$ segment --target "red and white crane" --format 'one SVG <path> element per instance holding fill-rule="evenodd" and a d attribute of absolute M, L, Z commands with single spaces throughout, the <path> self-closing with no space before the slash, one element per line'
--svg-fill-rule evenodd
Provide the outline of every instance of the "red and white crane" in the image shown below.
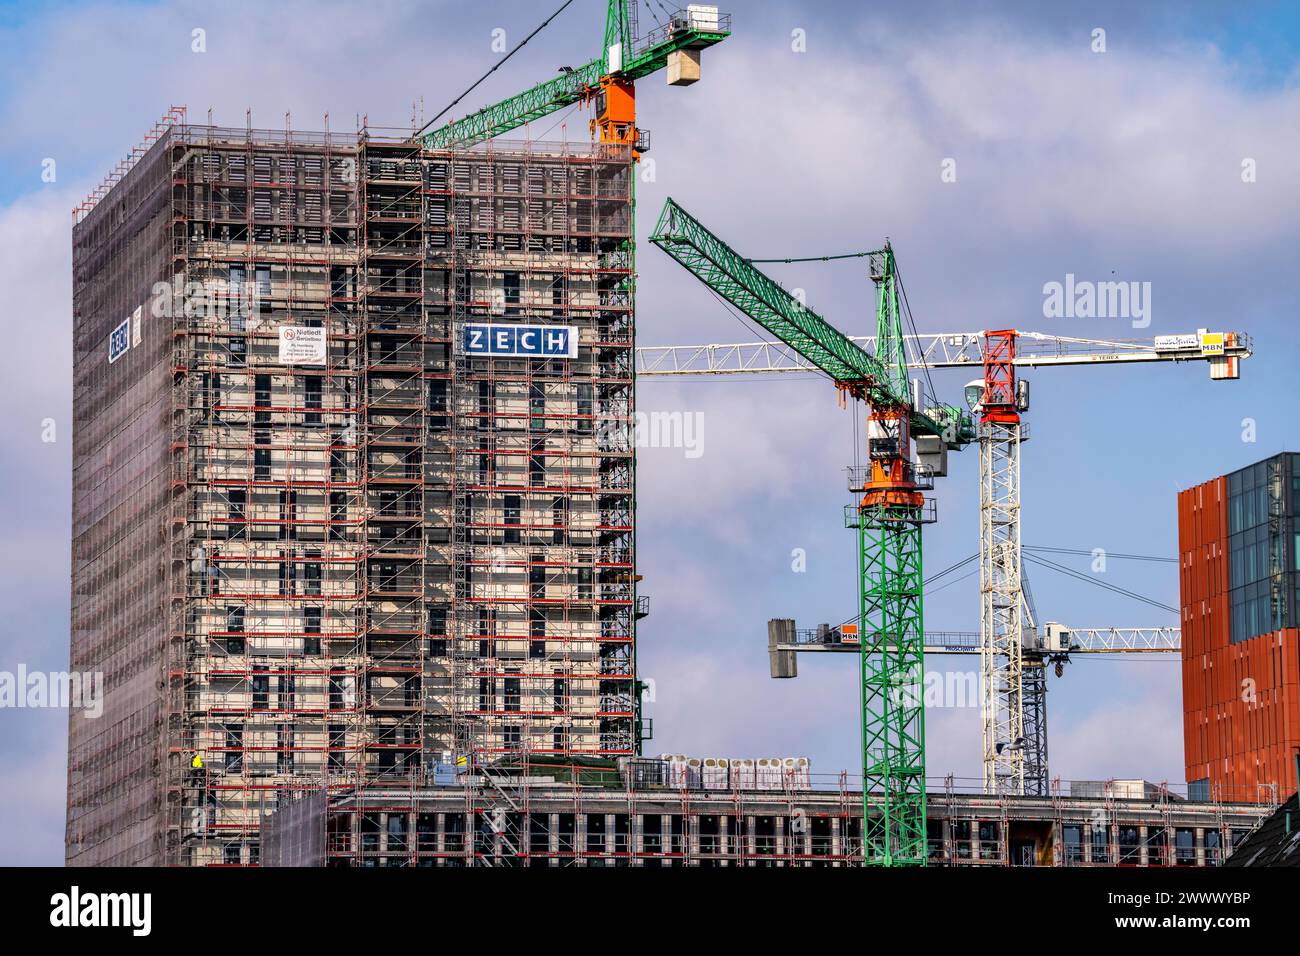
<path fill-rule="evenodd" d="M 1046 664 L 1066 661 L 1070 653 L 1175 651 L 1179 648 L 1177 628 L 1072 630 L 1052 622 L 1040 633 L 1023 572 L 1020 527 L 1020 446 L 1029 434 L 1023 418 L 1029 407 L 1028 381 L 1018 377 L 1017 369 L 1053 366 L 1196 361 L 1207 362 L 1212 380 L 1238 379 L 1240 361 L 1251 354 L 1250 338 L 1240 332 L 1199 331 L 1144 340 L 1089 339 L 1007 329 L 1003 330 L 903 336 L 906 364 L 911 369 L 973 368 L 981 375 L 966 386 L 967 401 L 977 419 L 980 450 L 980 565 L 981 621 L 978 644 L 983 684 L 983 762 L 986 793 L 1047 795 L 1049 787 L 1046 722 Z M 636 375 L 650 377 L 820 372 L 795 350 L 780 342 L 762 341 L 752 343 L 638 347 Z M 856 640 L 839 632 L 797 631 L 788 620 L 768 626 L 774 676 L 794 676 L 793 651 L 856 649 Z M 972 633 L 960 631 L 961 639 L 926 641 L 926 653 L 973 653 Z M 943 448 L 918 448 L 918 455 L 943 472 Z M 874 336 L 850 337 L 865 350 L 874 352 Z"/>

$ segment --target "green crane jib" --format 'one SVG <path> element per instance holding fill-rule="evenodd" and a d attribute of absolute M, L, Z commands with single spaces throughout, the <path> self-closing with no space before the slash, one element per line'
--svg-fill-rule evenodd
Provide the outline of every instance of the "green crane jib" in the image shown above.
<path fill-rule="evenodd" d="M 907 385 L 897 271 L 889 246 L 869 255 L 872 278 L 878 289 L 876 356 L 863 350 L 702 225 L 670 198 L 650 239 L 704 283 L 832 378 L 843 391 L 869 404 L 870 467 L 850 483 L 864 497 L 846 510 L 846 526 L 857 531 L 860 624 L 861 741 L 863 780 L 863 860 L 870 866 L 925 866 L 927 852 L 923 687 L 924 633 L 922 606 L 921 526 L 934 518 L 909 455 L 912 436 L 937 436 L 942 443 L 959 449 L 974 435 L 970 419 L 953 406 L 935 404 L 921 412 Z"/>
<path fill-rule="evenodd" d="M 604 72 L 604 59 L 598 59 L 582 67 L 542 83 L 524 92 L 425 134 L 421 141 L 426 148 L 464 148 L 505 133 L 578 102 L 584 98 L 592 87 L 597 87 Z"/>
<path fill-rule="evenodd" d="M 514 96 L 422 135 L 421 142 L 427 148 L 465 148 L 492 138 L 597 95 L 609 80 L 632 82 L 666 67 L 672 54 L 682 51 L 697 51 L 717 43 L 730 36 L 730 17 L 713 12 L 679 11 L 671 15 L 668 22 L 643 37 L 635 36 L 635 4 L 624 0 L 610 0 L 605 32 L 605 49 L 600 57 L 579 68 L 570 70 Z"/>
<path fill-rule="evenodd" d="M 840 384 L 860 386 L 869 405 L 911 405 L 900 333 L 894 334 L 897 316 L 893 278 L 893 253 L 888 247 L 872 254 L 873 272 L 881 278 L 881 309 L 890 313 L 885 324 L 888 340 L 898 347 L 880 346 L 885 362 L 867 352 L 726 244 L 669 197 L 650 239 L 712 289 Z M 923 410 L 913 408 L 910 418 L 912 434 L 941 436 L 950 447 L 958 448 L 974 438 L 970 417 L 954 406 L 937 404 Z"/>

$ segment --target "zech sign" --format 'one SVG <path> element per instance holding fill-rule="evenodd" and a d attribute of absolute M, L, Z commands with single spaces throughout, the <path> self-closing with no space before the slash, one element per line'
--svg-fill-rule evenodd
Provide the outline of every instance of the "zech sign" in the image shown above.
<path fill-rule="evenodd" d="M 575 326 L 532 325 L 466 324 L 464 332 L 464 353 L 473 356 L 501 356 L 547 358 L 576 358 L 578 353 L 579 333 Z"/>

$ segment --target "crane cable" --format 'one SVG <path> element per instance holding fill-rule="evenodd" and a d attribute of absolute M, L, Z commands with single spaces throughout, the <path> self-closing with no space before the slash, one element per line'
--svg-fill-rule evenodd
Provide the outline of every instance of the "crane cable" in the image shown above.
<path fill-rule="evenodd" d="M 977 552 L 936 573 L 923 581 L 923 588 L 927 588 L 935 582 L 953 572 L 957 571 L 980 558 L 980 553 Z M 857 623 L 859 618 L 856 614 L 840 623 L 840 625 Z M 978 570 L 971 572 L 944 585 L 946 587 L 965 579 Z"/>
<path fill-rule="evenodd" d="M 919 344 L 919 333 L 917 329 L 907 296 L 900 269 L 895 257 L 895 269 L 896 283 L 902 298 L 906 316 L 914 338 Z M 938 392 L 934 385 L 930 372 L 930 368 L 918 343 L 918 354 L 929 390 L 931 396 L 938 402 Z M 924 412 L 923 408 L 916 411 Z"/>
<path fill-rule="evenodd" d="M 1025 554 L 1025 559 L 1029 562 L 1086 582 L 1172 613 L 1178 613 L 1178 609 L 1153 599 L 1121 587 L 1103 582 L 1082 573 L 1043 558 Z"/>
<path fill-rule="evenodd" d="M 657 24 L 663 27 L 663 22 L 661 21 L 651 5 L 649 0 L 645 0 L 645 6 Z M 660 0 L 656 0 L 660 8 L 670 20 L 673 15 L 664 5 Z"/>
<path fill-rule="evenodd" d="M 836 255 L 803 257 L 787 258 L 747 258 L 742 261 L 753 264 L 774 263 L 782 263 L 786 264 L 808 262 L 824 262 L 854 258 L 860 258 L 872 255 L 872 251 L 865 251 Z"/>
<path fill-rule="evenodd" d="M 1115 585 L 1100 581 L 1095 578 L 1043 558 L 1027 554 L 1023 557 L 1030 562 L 1163 610 L 1177 613 L 1178 609 L 1143 595 Z M 944 577 L 978 559 L 980 555 L 976 553 L 942 570 L 923 581 L 923 588 L 929 589 L 932 584 Z M 1032 550 L 1049 550 L 1088 555 L 1092 552 L 1075 549 L 1053 548 L 1032 548 Z M 1141 560 L 1166 561 L 1176 561 L 1176 559 L 1161 558 L 1152 556 L 1124 555 L 1124 557 Z M 963 580 L 975 573 L 973 571 L 943 585 L 944 588 Z M 856 615 L 841 623 L 850 625 L 858 620 Z M 936 593 L 943 588 L 936 588 L 926 593 Z M 1031 550 L 1030 546 L 1022 546 L 1022 550 Z M 1121 555 L 1110 554 L 1112 558 Z"/>
<path fill-rule="evenodd" d="M 425 130 L 459 103 L 493 73 L 512 57 L 536 35 L 571 4 L 574 0 L 565 0 L 564 3 L 468 88 L 417 131 L 412 138 L 419 137 Z"/>
<path fill-rule="evenodd" d="M 750 264 L 779 263 L 783 264 L 817 262 L 828 262 L 847 259 L 869 257 L 880 250 L 831 255 L 781 258 L 747 258 L 742 260 Z M 907 296 L 900 269 L 895 258 L 895 268 L 896 284 L 901 297 L 908 325 L 914 338 L 919 339 L 919 334 Z M 918 353 L 918 358 L 929 389 L 929 394 L 937 399 L 937 392 L 930 373 L 930 368 L 923 355 Z"/>
<path fill-rule="evenodd" d="M 1088 550 L 1040 546 L 1022 545 L 1022 550 L 1040 552 L 1092 556 L 1097 556 L 1097 550 L 1103 551 L 1101 556 L 1108 558 L 1122 559 L 1166 563 L 1178 563 L 1178 558 L 1169 557 L 1108 552 L 1103 549 Z"/>

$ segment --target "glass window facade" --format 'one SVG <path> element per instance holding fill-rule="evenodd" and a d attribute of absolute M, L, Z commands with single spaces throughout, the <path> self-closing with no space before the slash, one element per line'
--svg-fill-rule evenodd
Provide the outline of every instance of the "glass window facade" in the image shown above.
<path fill-rule="evenodd" d="M 1300 626 L 1300 524 L 1297 520 L 1297 504 L 1300 500 L 1300 454 L 1285 454 L 1272 457 L 1228 475 L 1229 597 L 1231 642 L 1236 643 L 1286 627 Z"/>

